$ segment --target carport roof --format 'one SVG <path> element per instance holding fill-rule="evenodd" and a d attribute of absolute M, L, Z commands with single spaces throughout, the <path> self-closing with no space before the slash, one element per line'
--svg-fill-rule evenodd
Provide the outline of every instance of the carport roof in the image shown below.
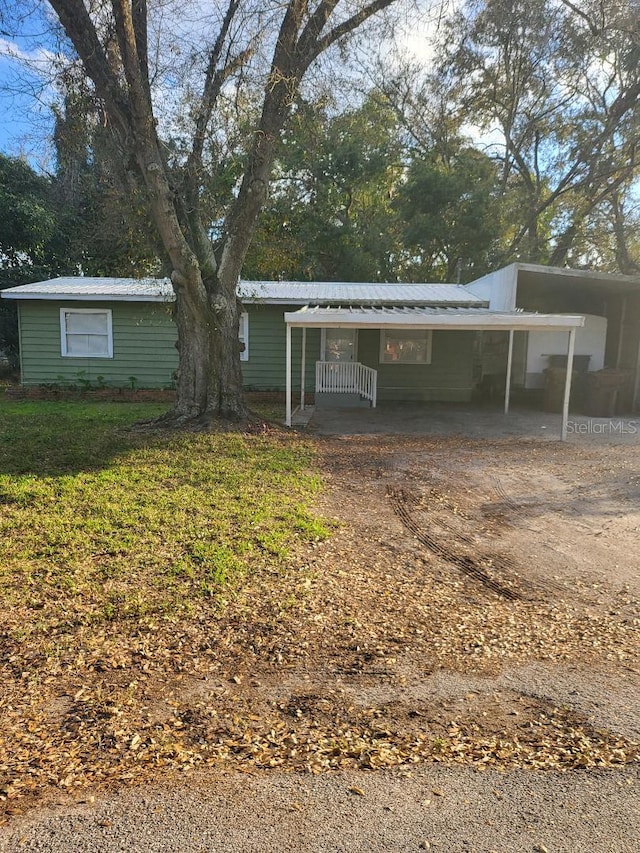
<path fill-rule="evenodd" d="M 444 328 L 452 330 L 518 330 L 527 331 L 539 329 L 566 331 L 584 326 L 584 317 L 580 315 L 544 314 L 521 311 L 501 312 L 483 308 L 451 308 L 350 306 L 329 308 L 317 306 L 306 306 L 297 311 L 284 313 L 285 322 L 291 327 L 324 328 L 336 327 L 357 328 L 433 329 Z"/>
<path fill-rule="evenodd" d="M 532 285 L 537 287 L 552 284 L 554 288 L 564 287 L 584 289 L 589 288 L 603 289 L 611 292 L 628 293 L 640 293 L 640 276 L 601 272 L 596 270 L 589 270 L 549 267 L 539 264 L 532 264 L 519 262 L 512 265 L 517 275 L 518 284 Z"/>

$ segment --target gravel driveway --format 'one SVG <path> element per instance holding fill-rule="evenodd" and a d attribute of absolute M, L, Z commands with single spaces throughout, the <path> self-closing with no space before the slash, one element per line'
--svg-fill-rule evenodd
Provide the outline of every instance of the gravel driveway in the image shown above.
<path fill-rule="evenodd" d="M 154 711 L 173 719 L 160 700 L 170 695 L 204 725 L 214 725 L 194 714 L 216 702 L 221 719 L 227 707 L 275 717 L 310 743 L 322 726 L 334 732 L 339 714 L 343 732 L 351 733 L 366 709 L 375 710 L 376 738 L 390 731 L 388 748 L 401 743 L 410 727 L 445 732 L 455 761 L 459 730 L 474 732 L 478 742 L 509 736 L 514 751 L 534 726 L 538 753 L 562 757 L 579 721 L 595 750 L 600 729 L 637 744 L 639 695 L 636 633 L 639 587 L 637 560 L 640 519 L 640 472 L 636 453 L 621 445 L 525 442 L 355 436 L 323 441 L 325 493 L 320 510 L 341 522 L 331 539 L 298 556 L 306 595 L 298 609 L 252 625 L 232 617 L 228 627 L 235 663 L 160 685 Z M 334 770 L 318 775 L 280 770 L 247 772 L 217 769 L 164 779 L 164 787 L 140 785 L 105 795 L 78 787 L 51 804 L 14 817 L 0 832 L 0 851 L 195 853 L 294 851 L 414 851 L 531 853 L 636 853 L 640 848 L 640 767 L 633 761 L 610 770 L 478 769 L 483 760 L 468 737 L 469 764 L 444 766 L 435 755 L 428 762 L 375 771 Z M 513 600 L 497 595 L 485 580 L 495 577 L 519 595 Z M 266 652 L 256 645 L 259 627 L 270 642 Z M 404 494 L 401 516 L 389 497 Z"/>

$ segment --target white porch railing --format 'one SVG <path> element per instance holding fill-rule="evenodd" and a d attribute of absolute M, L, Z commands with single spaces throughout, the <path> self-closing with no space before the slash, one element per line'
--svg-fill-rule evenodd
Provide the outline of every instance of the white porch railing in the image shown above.
<path fill-rule="evenodd" d="M 373 407 L 376 407 L 377 389 L 377 371 L 358 362 L 337 362 L 317 361 L 316 366 L 316 393 L 355 393 L 371 401 Z"/>

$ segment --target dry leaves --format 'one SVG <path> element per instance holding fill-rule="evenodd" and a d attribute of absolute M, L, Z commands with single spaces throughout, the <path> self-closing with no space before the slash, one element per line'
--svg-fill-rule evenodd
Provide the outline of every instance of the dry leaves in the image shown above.
<path fill-rule="evenodd" d="M 504 601 L 429 556 L 396 524 L 373 471 L 363 463 L 359 485 L 361 505 L 351 502 L 349 521 L 329 541 L 304 548 L 285 570 L 261 566 L 243 588 L 230 591 L 227 602 L 202 603 L 177 619 L 170 614 L 94 626 L 66 621 L 43 636 L 21 629 L 35 615 L 32 608 L 0 612 L 2 647 L 0 705 L 0 798 L 9 814 L 28 798 L 56 788 L 72 792 L 85 786 L 150 779 L 220 764 L 246 771 L 276 768 L 317 773 L 337 769 L 375 769 L 432 762 L 490 767 L 564 770 L 619 766 L 638 759 L 638 745 L 594 727 L 580 714 L 514 693 L 471 694 L 454 709 L 441 700 L 406 700 L 399 689 L 409 679 L 427 681 L 432 670 L 490 674 L 509 664 L 538 660 L 613 668 L 634 666 L 637 626 L 627 616 L 606 612 L 554 594 L 523 601 Z M 336 485 L 324 508 L 337 517 L 346 507 L 347 496 Z M 440 497 L 438 502 L 466 523 L 473 518 L 466 505 Z M 392 458 L 390 448 L 380 445 L 381 458 Z M 353 787 L 350 793 L 364 797 L 365 790 Z"/>

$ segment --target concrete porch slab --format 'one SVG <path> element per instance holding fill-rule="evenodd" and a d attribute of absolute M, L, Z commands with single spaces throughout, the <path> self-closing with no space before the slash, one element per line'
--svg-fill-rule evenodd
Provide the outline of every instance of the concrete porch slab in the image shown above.
<path fill-rule="evenodd" d="M 434 435 L 462 435 L 477 439 L 517 438 L 559 441 L 561 429 L 561 415 L 528 409 L 514 409 L 506 416 L 502 410 L 457 404 L 431 403 L 381 403 L 374 409 L 317 408 L 308 427 L 310 432 L 322 435 L 393 434 Z M 568 424 L 568 440 L 574 442 L 595 442 L 640 445 L 640 417 L 595 418 L 570 414 Z"/>
<path fill-rule="evenodd" d="M 301 410 L 298 406 L 292 413 L 291 422 L 291 426 L 297 428 L 304 428 L 308 426 L 313 417 L 316 410 L 314 405 L 309 406 L 305 406 L 305 410 Z"/>

